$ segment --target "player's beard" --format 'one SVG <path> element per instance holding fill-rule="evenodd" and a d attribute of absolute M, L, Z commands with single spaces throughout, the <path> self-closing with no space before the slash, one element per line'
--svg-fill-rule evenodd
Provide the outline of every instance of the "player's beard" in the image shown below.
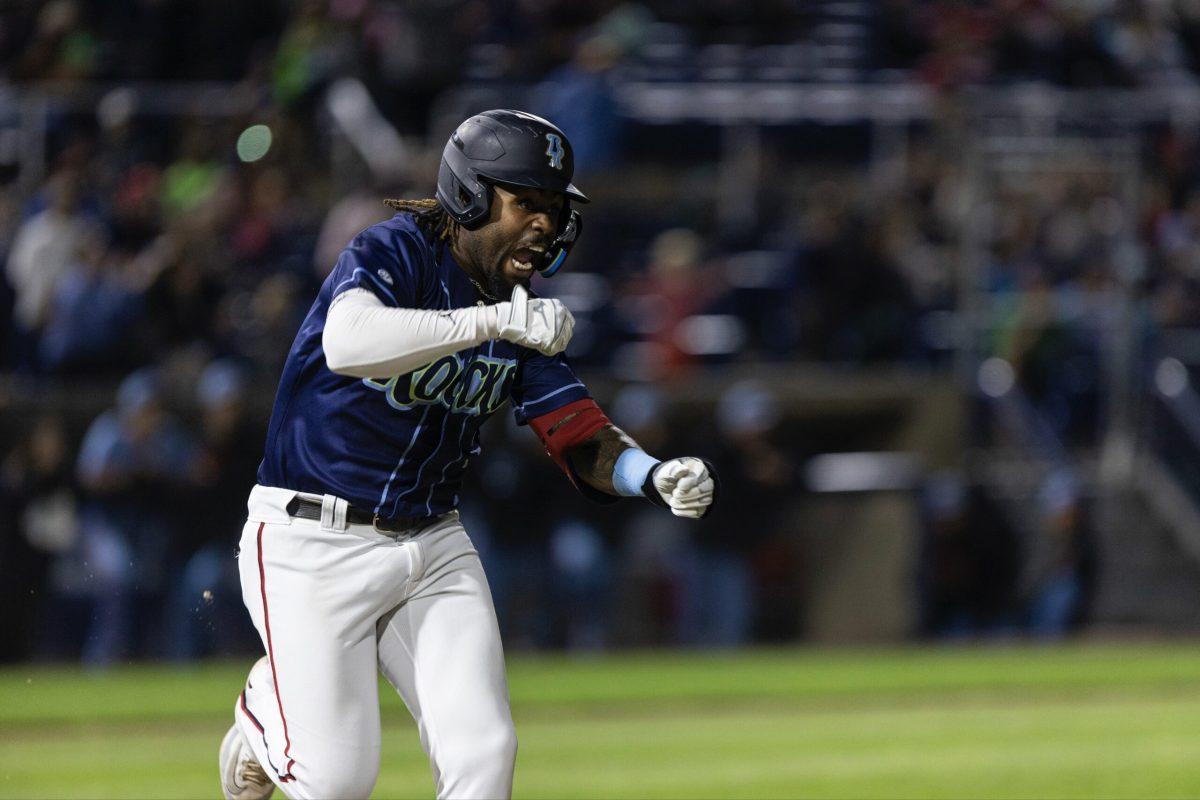
<path fill-rule="evenodd" d="M 502 255 L 494 264 L 486 278 L 486 287 L 491 294 L 502 300 L 506 299 L 511 295 L 513 286 L 509 285 L 505 275 L 505 265 L 508 259 L 508 255 Z"/>
<path fill-rule="evenodd" d="M 507 287 L 503 271 L 507 251 L 501 248 L 496 255 L 491 255 L 498 250 L 487 239 L 475 231 L 465 234 L 456 244 L 460 251 L 456 255 L 460 265 L 476 285 L 490 299 L 498 301 L 506 300 L 511 294 L 511 287 Z"/>
<path fill-rule="evenodd" d="M 479 283 L 482 290 L 496 300 L 507 300 L 511 295 L 513 289 L 518 283 L 528 287 L 532 273 L 527 277 L 510 275 L 507 266 L 514 252 L 519 248 L 521 244 L 512 242 L 501 244 L 500 237 L 486 229 L 468 233 L 459 240 L 463 263 L 476 266 L 463 268 Z M 544 249 L 546 245 L 541 242 L 534 242 Z"/>

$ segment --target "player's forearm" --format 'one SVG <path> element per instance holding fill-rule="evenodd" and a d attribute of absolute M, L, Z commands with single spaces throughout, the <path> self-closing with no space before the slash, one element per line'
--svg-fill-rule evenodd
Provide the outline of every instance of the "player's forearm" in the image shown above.
<path fill-rule="evenodd" d="M 328 367 L 335 373 L 363 378 L 383 378 L 406 374 L 441 357 L 481 343 L 497 336 L 499 327 L 495 306 L 481 306 L 448 310 L 394 308 L 386 306 L 370 291 L 353 289 L 336 298 L 329 311 L 323 334 L 323 346 Z"/>
<path fill-rule="evenodd" d="M 611 424 L 607 424 L 585 441 L 570 449 L 566 454 L 571 466 L 577 477 L 591 487 L 606 494 L 617 495 L 621 494 L 614 485 L 614 472 L 619 457 L 626 450 L 639 448 L 637 443 L 623 431 Z"/>

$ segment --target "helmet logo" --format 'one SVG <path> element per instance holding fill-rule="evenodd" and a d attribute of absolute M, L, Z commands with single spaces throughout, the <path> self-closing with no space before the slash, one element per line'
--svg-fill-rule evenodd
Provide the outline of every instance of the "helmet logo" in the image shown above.
<path fill-rule="evenodd" d="M 545 153 L 549 158 L 549 164 L 553 168 L 562 170 L 562 159 L 565 154 L 560 136 L 554 133 L 545 134 L 549 144 Z"/>

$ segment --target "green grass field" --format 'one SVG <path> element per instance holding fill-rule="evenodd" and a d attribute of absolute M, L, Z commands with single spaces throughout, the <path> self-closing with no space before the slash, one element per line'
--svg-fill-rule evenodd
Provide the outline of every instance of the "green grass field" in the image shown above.
<path fill-rule="evenodd" d="M 581 658 L 520 656 L 509 659 L 510 687 L 520 743 L 515 793 L 520 798 L 635 798 L 852 797 L 933 798 L 1200 797 L 1200 645 L 1105 644 L 1046 648 L 1027 647 L 870 650 L 782 650 L 727 654 L 641 654 Z M 0 671 L 0 797 L 220 797 L 214 760 L 249 662 L 194 668 L 132 667 L 94 676 L 69 668 L 21 667 Z M 407 712 L 390 690 L 383 693 L 384 751 L 376 797 L 432 797 L 432 779 Z"/>

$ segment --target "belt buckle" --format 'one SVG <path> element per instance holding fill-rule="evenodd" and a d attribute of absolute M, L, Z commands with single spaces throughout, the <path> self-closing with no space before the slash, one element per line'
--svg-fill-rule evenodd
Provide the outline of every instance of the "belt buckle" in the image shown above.
<path fill-rule="evenodd" d="M 376 531 L 397 541 L 411 538 L 411 533 L 404 529 L 390 529 L 381 527 L 380 522 L 389 519 L 382 516 L 378 513 L 374 513 L 372 525 Z"/>

